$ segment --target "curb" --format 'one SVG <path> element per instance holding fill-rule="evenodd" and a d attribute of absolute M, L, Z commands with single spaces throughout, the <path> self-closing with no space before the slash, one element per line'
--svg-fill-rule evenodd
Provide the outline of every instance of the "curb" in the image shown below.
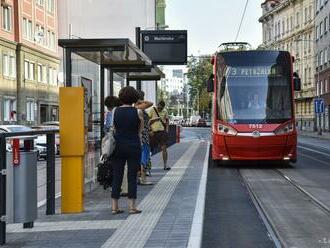
<path fill-rule="evenodd" d="M 193 218 L 190 234 L 187 247 L 192 248 L 200 248 L 202 244 L 203 227 L 204 219 L 205 201 L 206 191 L 206 187 L 208 170 L 209 152 L 210 148 L 210 144 L 211 143 L 207 142 L 207 148 L 203 166 L 203 170 L 201 178 L 197 197 L 196 202 L 196 206 Z"/>

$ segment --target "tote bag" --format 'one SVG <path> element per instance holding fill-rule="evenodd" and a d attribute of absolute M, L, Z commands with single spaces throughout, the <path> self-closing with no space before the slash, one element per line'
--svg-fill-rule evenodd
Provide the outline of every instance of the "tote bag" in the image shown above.
<path fill-rule="evenodd" d="M 111 122 L 111 124 L 109 132 L 106 133 L 102 140 L 101 150 L 102 154 L 103 157 L 106 158 L 110 157 L 114 151 L 116 146 L 116 141 L 114 135 L 115 130 L 114 129 L 114 125 L 115 109 L 117 108 L 114 108 L 112 114 L 113 114 Z"/>

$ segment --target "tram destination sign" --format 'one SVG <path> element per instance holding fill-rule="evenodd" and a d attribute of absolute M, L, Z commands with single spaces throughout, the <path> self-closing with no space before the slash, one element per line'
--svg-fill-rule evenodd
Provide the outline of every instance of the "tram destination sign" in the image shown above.
<path fill-rule="evenodd" d="M 157 30 L 153 31 L 141 30 L 141 39 L 142 51 L 152 60 L 153 64 L 160 65 L 181 65 L 187 63 L 187 30 Z"/>

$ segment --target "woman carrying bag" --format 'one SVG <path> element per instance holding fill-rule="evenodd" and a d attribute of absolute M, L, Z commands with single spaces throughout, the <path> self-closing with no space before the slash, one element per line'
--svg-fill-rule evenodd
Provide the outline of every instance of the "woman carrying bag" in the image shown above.
<path fill-rule="evenodd" d="M 119 208 L 118 200 L 119 200 L 124 171 L 125 163 L 127 162 L 128 171 L 127 175 L 128 183 L 128 196 L 129 214 L 138 214 L 142 211 L 137 209 L 135 203 L 137 196 L 137 173 L 140 165 L 141 153 L 141 145 L 140 136 L 144 125 L 142 112 L 131 106 L 137 102 L 138 102 L 139 96 L 138 92 L 132 87 L 128 86 L 121 89 L 119 93 L 119 98 L 122 104 L 121 106 L 116 108 L 113 118 L 114 130 L 115 130 L 114 135 L 116 142 L 116 146 L 114 151 L 111 156 L 111 162 L 113 166 L 113 172 L 112 195 L 111 193 L 112 201 L 112 214 L 119 214 L 125 212 Z"/>

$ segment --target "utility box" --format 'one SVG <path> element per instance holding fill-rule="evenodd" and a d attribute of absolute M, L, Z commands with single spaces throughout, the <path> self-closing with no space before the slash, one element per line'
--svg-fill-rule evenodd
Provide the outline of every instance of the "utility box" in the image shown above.
<path fill-rule="evenodd" d="M 7 152 L 7 223 L 23 223 L 25 227 L 32 227 L 37 217 L 37 151 L 33 150 L 23 150 L 25 149 L 19 151 L 19 157 L 13 158 L 14 150 L 11 152 Z M 33 144 L 33 138 L 30 142 Z"/>

